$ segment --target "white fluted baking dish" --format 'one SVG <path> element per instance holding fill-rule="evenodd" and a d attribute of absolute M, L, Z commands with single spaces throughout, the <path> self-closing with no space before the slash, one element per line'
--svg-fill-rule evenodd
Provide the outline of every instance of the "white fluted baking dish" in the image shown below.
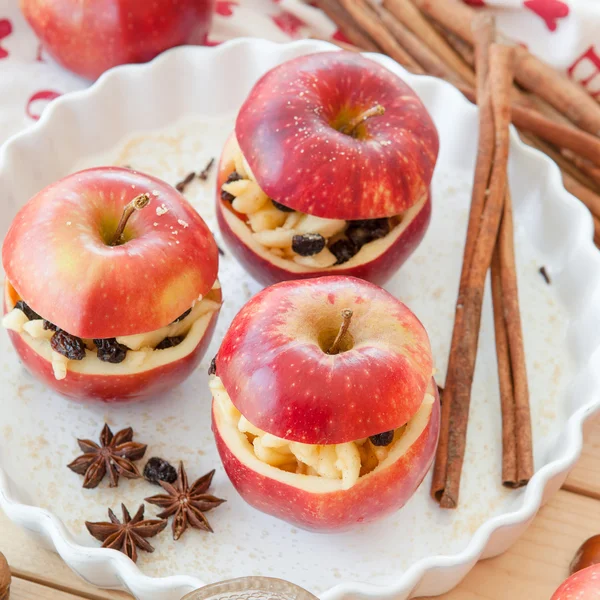
<path fill-rule="evenodd" d="M 444 513 L 429 498 L 428 479 L 405 508 L 388 519 L 350 533 L 335 535 L 308 534 L 253 510 L 238 497 L 220 467 L 210 431 L 206 367 L 233 315 L 258 288 L 225 248 L 220 271 L 225 301 L 217 331 L 201 371 L 166 397 L 138 406 L 91 406 L 72 404 L 43 388 L 22 369 L 4 331 L 0 336 L 0 506 L 14 522 L 38 535 L 86 580 L 98 586 L 124 588 L 143 600 L 176 600 L 204 583 L 248 575 L 279 577 L 298 583 L 324 600 L 395 599 L 442 593 L 455 586 L 479 559 L 503 552 L 520 536 L 546 499 L 558 489 L 581 451 L 583 422 L 600 406 L 600 309 L 600 255 L 592 243 L 592 222 L 585 208 L 562 187 L 559 170 L 547 157 L 521 144 L 513 132 L 511 143 L 510 180 L 515 208 L 517 258 L 531 394 L 536 473 L 526 490 L 510 491 L 500 486 L 500 415 L 490 300 L 485 301 L 460 508 Z M 79 168 L 103 163 L 127 164 L 175 183 L 190 170 L 199 170 L 210 157 L 217 157 L 234 121 L 235 114 L 253 83 L 269 68 L 294 56 L 334 48 L 316 40 L 283 45 L 257 40 L 237 40 L 212 49 L 189 47 L 172 50 L 147 65 L 121 67 L 104 75 L 92 88 L 65 96 L 52 104 L 37 125 L 9 140 L 0 152 L 0 236 L 4 235 L 18 207 L 43 186 Z M 137 566 L 116 551 L 104 550 L 84 531 L 83 520 L 104 520 L 107 506 L 115 508 L 124 500 L 133 509 L 156 490 L 143 481 L 123 481 L 115 492 L 102 484 L 94 491 L 81 490 L 81 479 L 64 467 L 78 454 L 75 437 L 96 438 L 105 419 L 116 428 L 132 425 L 139 440 L 150 444 L 147 456 L 160 455 L 172 461 L 185 460 L 189 476 L 195 478 L 216 466 L 215 494 L 229 501 L 209 515 L 215 534 L 190 530 L 175 544 L 167 531 L 152 541 L 156 553 L 141 555 Z M 433 184 L 433 220 L 423 244 L 386 287 L 410 305 L 429 330 L 441 382 L 444 378 L 461 261 L 477 138 L 477 111 L 449 84 L 427 77 L 411 76 L 387 57 L 371 57 L 406 79 L 419 94 L 440 129 L 441 153 Z M 208 183 L 194 182 L 186 193 L 220 240 L 214 216 L 214 171 Z M 537 270 L 544 265 L 553 280 L 548 286 Z"/>

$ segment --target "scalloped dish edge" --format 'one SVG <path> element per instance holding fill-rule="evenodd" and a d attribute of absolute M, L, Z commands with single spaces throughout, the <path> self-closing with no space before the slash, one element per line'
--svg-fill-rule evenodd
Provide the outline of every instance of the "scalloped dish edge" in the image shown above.
<path fill-rule="evenodd" d="M 524 494 L 522 505 L 515 510 L 489 519 L 474 534 L 465 548 L 458 554 L 430 556 L 420 560 L 400 575 L 394 584 L 385 586 L 360 583 L 342 583 L 321 594 L 321 600 L 345 600 L 361 598 L 396 599 L 443 593 L 456 585 L 480 558 L 493 556 L 506 550 L 527 527 L 545 500 L 560 487 L 581 452 L 583 423 L 596 411 L 600 410 L 600 395 L 594 383 L 591 362 L 600 359 L 597 347 L 579 360 L 577 374 L 587 385 L 581 386 L 588 401 L 577 408 L 564 424 L 562 435 L 565 442 L 559 455 L 536 472 Z M 12 521 L 42 536 L 59 554 L 68 565 L 88 582 L 101 587 L 126 589 L 137 597 L 152 600 L 167 599 L 172 600 L 202 586 L 202 582 L 192 577 L 178 575 L 161 578 L 146 577 L 128 558 L 116 551 L 78 545 L 59 519 L 44 509 L 19 503 L 11 491 L 8 478 L 0 466 L 0 506 Z M 113 96 L 112 92 L 122 81 L 134 77 L 137 84 L 152 77 L 154 72 L 165 63 L 175 66 L 179 60 L 229 60 L 237 53 L 259 54 L 259 50 L 268 50 L 282 60 L 303 54 L 338 48 L 325 42 L 306 40 L 283 45 L 263 40 L 237 39 L 214 48 L 183 47 L 170 50 L 147 64 L 118 67 L 105 74 L 90 88 L 61 97 L 50 105 L 38 123 L 8 140 L 0 150 L 0 179 L 10 180 L 9 168 L 12 161 L 23 160 L 30 148 L 18 148 L 61 124 L 56 116 L 65 108 L 85 115 L 92 98 Z M 539 181 L 545 179 L 555 183 L 556 194 L 546 201 L 565 203 L 572 218 L 564 224 L 565 235 L 561 245 L 576 238 L 577 246 L 565 248 L 563 256 L 567 267 L 577 259 L 578 268 L 584 271 L 587 280 L 597 283 L 594 293 L 586 293 L 586 302 L 591 305 L 595 296 L 600 297 L 600 254 L 592 242 L 592 223 L 589 213 L 563 188 L 558 167 L 544 155 L 524 145 L 512 129 L 511 151 L 528 154 L 539 166 Z M 429 77 L 409 75 L 388 57 L 367 54 L 389 69 L 403 75 L 418 91 L 421 86 L 438 86 L 441 94 L 461 94 L 449 84 Z M 464 99 L 465 108 L 470 104 Z"/>

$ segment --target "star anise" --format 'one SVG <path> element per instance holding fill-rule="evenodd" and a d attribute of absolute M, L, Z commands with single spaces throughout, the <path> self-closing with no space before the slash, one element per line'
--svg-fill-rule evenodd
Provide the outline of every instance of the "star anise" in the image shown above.
<path fill-rule="evenodd" d="M 210 532 L 214 532 L 204 514 L 226 501 L 206 493 L 210 486 L 215 472 L 215 469 L 206 474 L 189 486 L 186 472 L 182 463 L 180 462 L 178 473 L 178 478 L 173 485 L 163 481 L 158 481 L 167 494 L 156 495 L 145 499 L 148 503 L 156 505 L 164 509 L 157 517 L 164 519 L 174 515 L 172 524 L 173 538 L 177 541 L 189 526 Z"/>
<path fill-rule="evenodd" d="M 140 478 L 141 474 L 133 462 L 142 458 L 146 451 L 147 446 L 132 441 L 133 431 L 131 427 L 121 430 L 114 436 L 109 426 L 105 424 L 100 436 L 100 446 L 91 440 L 83 439 L 78 439 L 79 446 L 84 453 L 67 466 L 74 472 L 85 476 L 83 487 L 89 489 L 96 488 L 108 471 L 110 481 L 110 487 L 117 487 L 120 476 L 130 479 Z"/>
<path fill-rule="evenodd" d="M 144 519 L 144 505 L 142 504 L 133 518 L 123 503 L 122 506 L 123 521 L 119 520 L 109 507 L 108 512 L 110 522 L 84 522 L 91 535 L 103 543 L 102 548 L 115 549 L 125 554 L 135 562 L 137 561 L 137 548 L 152 553 L 154 549 L 144 538 L 154 537 L 164 529 L 168 523 L 164 520 L 158 520 Z"/>

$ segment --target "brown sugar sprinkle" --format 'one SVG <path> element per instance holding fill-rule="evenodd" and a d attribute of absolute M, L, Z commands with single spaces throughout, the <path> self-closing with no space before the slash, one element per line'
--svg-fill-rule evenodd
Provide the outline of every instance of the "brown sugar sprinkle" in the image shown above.
<path fill-rule="evenodd" d="M 216 159 L 212 158 L 211 158 L 207 164 L 200 172 L 198 175 L 198 178 L 203 181 L 206 181 L 211 170 L 214 165 Z"/>
<path fill-rule="evenodd" d="M 191 172 L 187 174 L 185 178 L 177 183 L 175 186 L 176 190 L 182 193 L 186 190 L 185 189 L 189 183 L 193 180 L 196 175 L 195 171 L 191 171 Z"/>

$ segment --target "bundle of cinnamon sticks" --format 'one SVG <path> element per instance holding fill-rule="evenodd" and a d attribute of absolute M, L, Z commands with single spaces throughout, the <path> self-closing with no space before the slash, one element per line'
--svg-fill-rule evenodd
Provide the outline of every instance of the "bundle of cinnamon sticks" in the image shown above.
<path fill-rule="evenodd" d="M 465 452 L 472 383 L 474 374 L 486 275 L 491 266 L 492 273 L 492 291 L 502 419 L 502 482 L 509 487 L 520 487 L 528 482 L 533 473 L 532 441 L 525 357 L 519 307 L 513 236 L 512 205 L 507 176 L 512 83 L 515 65 L 515 48 L 497 43 L 493 19 L 479 14 L 473 22 L 479 115 L 479 141 L 466 241 L 442 409 L 442 424 L 432 483 L 432 495 L 444 509 L 457 507 L 462 468 Z"/>
<path fill-rule="evenodd" d="M 476 86 L 473 22 L 482 9 L 475 9 L 458 0 L 384 0 L 382 4 L 374 0 L 316 0 L 315 4 L 329 16 L 352 43 L 351 49 L 384 52 L 413 73 L 425 73 L 445 79 L 457 86 L 470 101 L 476 101 Z M 524 142 L 546 153 L 561 168 L 565 187 L 588 207 L 594 218 L 596 244 L 600 246 L 600 106 L 581 86 L 565 77 L 521 47 L 514 46 L 514 81 L 511 92 L 511 117 Z M 500 36 L 498 40 L 508 45 L 515 45 Z"/>

